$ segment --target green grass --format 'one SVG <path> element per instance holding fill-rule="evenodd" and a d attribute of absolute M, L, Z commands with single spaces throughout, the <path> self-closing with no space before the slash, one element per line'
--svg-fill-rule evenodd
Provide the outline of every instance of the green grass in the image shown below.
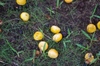
<path fill-rule="evenodd" d="M 54 4 L 48 5 L 50 6 L 44 5 L 46 0 L 27 0 L 27 4 L 25 6 L 21 6 L 20 5 L 21 9 L 17 9 L 15 10 L 9 7 L 14 7 L 10 4 L 9 3 L 7 11 L 3 16 L 3 18 L 0 17 L 0 18 L 3 22 L 3 25 L 0 27 L 4 30 L 2 31 L 4 32 L 0 33 L 0 61 L 2 61 L 7 64 L 10 65 L 13 63 L 15 63 L 19 65 L 20 66 L 82 66 L 84 62 L 84 54 L 92 50 L 92 46 L 94 43 L 94 41 L 97 41 L 95 33 L 91 34 L 88 34 L 84 29 L 86 28 L 80 30 L 76 25 L 79 23 L 75 24 L 74 28 L 71 29 L 69 26 L 72 25 L 72 21 L 73 23 L 75 18 L 74 16 L 76 12 L 77 14 L 77 6 L 71 7 L 74 5 L 69 4 L 66 5 L 63 1 L 57 0 L 53 1 L 56 3 L 53 5 Z M 44 32 L 44 36 L 43 40 L 47 42 L 49 44 L 49 48 L 38 56 L 39 57 L 35 57 L 35 53 L 37 49 L 38 51 L 38 45 L 39 41 L 35 41 L 33 38 L 33 34 L 38 30 Z M 57 42 L 52 41 L 52 37 L 54 34 L 50 32 L 50 26 L 54 24 L 60 26 L 61 30 L 61 32 L 66 31 L 67 35 L 68 36 L 63 37 L 63 38 L 60 42 L 56 43 Z M 47 54 L 49 49 L 51 49 L 52 48 L 56 48 L 54 49 L 58 50 L 59 54 L 58 58 L 54 59 L 49 58 Z M 20 13 L 22 12 L 25 11 L 29 13 L 30 14 L 30 18 L 28 22 L 27 23 L 23 22 L 20 18 Z M 63 13 L 63 15 L 58 11 L 56 11 L 59 8 L 59 10 L 64 3 L 65 6 L 67 11 L 65 16 Z M 91 12 L 92 14 L 92 16 L 90 16 L 90 20 L 94 17 L 100 18 L 100 16 L 95 14 L 94 14 L 96 10 L 97 6 L 98 5 L 96 5 Z M 96 66 L 94 65 L 99 62 L 98 61 L 100 56 L 100 52 L 99 50 L 97 54 L 95 54 L 95 59 L 93 63 L 95 63 L 90 65 Z M 0 2 L 0 5 L 6 5 L 7 1 L 7 0 L 2 1 L 4 2 Z M 61 17 L 67 18 L 70 20 L 63 20 L 64 22 L 61 22 Z M 48 16 L 52 19 L 47 19 L 46 15 L 50 15 Z M 73 3 L 77 3 L 79 1 L 77 0 Z M 80 44 L 79 40 L 82 39 L 81 43 Z M 77 36 L 81 36 L 80 37 L 78 40 Z M 14 15 L 15 16 L 11 18 L 12 15 Z M 56 10 L 54 10 L 54 5 L 55 6 L 55 8 Z M 66 17 L 67 14 L 69 17 Z M 72 18 L 69 18 L 70 16 Z M 65 21 L 67 23 L 64 23 Z M 14 0 L 9 0 L 12 1 Z M 52 0 L 48 0 L 50 1 Z M 42 5 L 40 5 L 41 3 Z M 67 29 L 66 27 L 67 25 Z M 84 27 L 86 27 L 85 25 Z M 34 63 L 33 61 L 34 59 Z M 29 3 L 31 4 L 28 4 Z M 72 8 L 69 8 L 70 7 Z"/>

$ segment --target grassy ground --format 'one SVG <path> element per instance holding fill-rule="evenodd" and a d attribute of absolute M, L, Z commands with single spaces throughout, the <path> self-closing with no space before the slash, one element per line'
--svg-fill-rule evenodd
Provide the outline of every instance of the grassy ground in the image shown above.
<path fill-rule="evenodd" d="M 27 0 L 27 4 L 23 6 L 18 6 L 14 0 L 4 0 L 2 1 L 0 1 L 0 3 L 2 2 L 2 4 L 0 4 L 0 21 L 1 19 L 3 21 L 3 25 L 1 26 L 0 27 L 2 30 L 2 32 L 0 34 L 0 66 L 88 66 L 84 64 L 84 56 L 87 52 L 91 52 L 97 60 L 92 64 L 89 66 L 99 66 L 100 64 L 100 58 L 99 60 L 100 52 L 100 47 L 99 49 L 100 43 L 100 30 L 96 29 L 98 30 L 94 33 L 92 34 L 87 33 L 86 28 L 87 25 L 92 21 L 93 24 L 96 24 L 100 19 L 100 1 L 98 0 L 74 0 L 73 3 L 69 4 L 67 4 L 62 0 Z M 35 51 L 39 50 L 37 46 L 38 46 L 39 41 L 35 41 L 33 38 L 33 35 L 36 30 L 42 30 L 45 36 L 43 40 L 47 41 L 49 45 L 49 49 L 44 53 L 40 54 L 39 56 L 35 57 Z M 53 34 L 50 32 L 50 28 L 52 25 L 56 25 L 60 27 L 61 29 L 61 33 L 63 34 L 63 38 L 60 42 L 56 43 L 53 40 L 52 42 L 52 38 Z M 52 59 L 47 56 L 47 53 L 50 48 L 55 48 L 59 53 L 59 57 L 56 59 Z M 21 12 L 22 12 L 25 11 L 29 13 L 30 14 L 30 18 L 28 22 L 26 23 L 21 20 L 19 16 Z"/>

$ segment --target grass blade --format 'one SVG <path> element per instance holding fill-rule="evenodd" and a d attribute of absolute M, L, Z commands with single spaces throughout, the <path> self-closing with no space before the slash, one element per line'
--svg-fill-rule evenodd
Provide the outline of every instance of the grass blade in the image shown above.
<path fill-rule="evenodd" d="M 99 18 L 100 18 L 100 16 L 96 15 L 94 15 L 94 17 Z"/>
<path fill-rule="evenodd" d="M 97 58 L 93 60 L 90 64 L 90 65 L 96 62 L 98 59 Z"/>
<path fill-rule="evenodd" d="M 64 42 L 66 42 L 67 43 L 72 41 L 70 40 L 68 40 Z"/>
<path fill-rule="evenodd" d="M 71 32 L 69 28 L 68 31 L 67 29 L 68 34 L 66 38 L 67 39 L 70 37 L 73 32 L 72 30 Z"/>
<path fill-rule="evenodd" d="M 76 46 L 82 49 L 85 49 L 86 51 L 87 48 L 80 44 L 76 44 Z"/>
<path fill-rule="evenodd" d="M 45 52 L 46 44 L 46 42 L 43 47 L 43 54 Z"/>
<path fill-rule="evenodd" d="M 68 35 L 72 34 L 71 33 L 70 29 L 66 30 L 68 31 Z"/>
<path fill-rule="evenodd" d="M 17 55 L 17 52 L 11 45 L 8 41 L 7 39 L 6 42 L 8 44 L 12 51 L 16 53 Z"/>
<path fill-rule="evenodd" d="M 24 62 L 32 61 L 33 59 L 33 57 L 26 59 Z"/>
<path fill-rule="evenodd" d="M 91 40 L 91 38 L 85 31 L 81 30 L 84 35 L 89 39 Z"/>
<path fill-rule="evenodd" d="M 57 9 L 59 6 L 59 0 L 57 0 Z"/>
<path fill-rule="evenodd" d="M 90 17 L 90 21 L 92 19 L 96 11 L 98 5 L 97 3 L 93 11 L 91 16 Z"/>
<path fill-rule="evenodd" d="M 64 48 L 68 47 L 66 45 L 66 43 L 67 42 L 63 41 Z"/>
<path fill-rule="evenodd" d="M 96 56 L 100 56 L 100 50 L 96 55 Z"/>
<path fill-rule="evenodd" d="M 57 0 L 56 3 L 56 7 L 58 8 L 62 5 L 63 1 L 60 2 L 60 0 Z"/>
<path fill-rule="evenodd" d="M 25 51 L 20 51 L 18 52 L 17 53 L 17 54 L 19 58 L 19 54 L 23 53 Z"/>
<path fill-rule="evenodd" d="M 64 1 L 60 2 L 60 6 L 64 3 L 62 2 Z"/>
<path fill-rule="evenodd" d="M 36 51 L 35 49 L 33 52 L 33 57 L 31 57 L 25 60 L 24 62 L 32 61 L 32 59 L 35 63 L 35 59 Z"/>
<path fill-rule="evenodd" d="M 72 41 L 70 40 L 66 40 L 68 41 L 63 41 L 64 48 L 67 48 L 66 43 L 68 43 Z"/>
<path fill-rule="evenodd" d="M 52 8 L 52 7 L 46 9 L 51 13 L 49 14 L 55 14 L 55 13 Z"/>

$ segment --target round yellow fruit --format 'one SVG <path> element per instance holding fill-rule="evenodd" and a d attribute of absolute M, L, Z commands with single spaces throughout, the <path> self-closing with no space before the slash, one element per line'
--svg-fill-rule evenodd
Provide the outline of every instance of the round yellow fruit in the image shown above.
<path fill-rule="evenodd" d="M 58 33 L 54 35 L 52 39 L 53 39 L 53 41 L 57 42 L 61 41 L 62 37 L 62 34 L 60 33 Z"/>
<path fill-rule="evenodd" d="M 52 33 L 59 33 L 61 29 L 57 26 L 53 25 L 53 27 L 52 25 L 50 29 Z"/>
<path fill-rule="evenodd" d="M 50 49 L 48 52 L 48 56 L 51 58 L 57 58 L 58 56 L 58 51 L 54 49 Z"/>
<path fill-rule="evenodd" d="M 100 20 L 97 24 L 97 28 L 100 29 Z"/>
<path fill-rule="evenodd" d="M 88 33 L 92 33 L 96 31 L 96 26 L 93 24 L 89 24 L 87 27 L 87 31 Z"/>
<path fill-rule="evenodd" d="M 92 53 L 86 53 L 85 57 L 85 61 L 88 65 L 89 64 L 94 60 L 94 57 Z"/>
<path fill-rule="evenodd" d="M 48 49 L 48 43 L 44 41 L 40 41 L 42 42 L 39 42 L 38 46 L 40 50 L 44 51 Z"/>
<path fill-rule="evenodd" d="M 26 4 L 26 0 L 16 0 L 16 3 L 19 5 L 25 5 Z"/>
<path fill-rule="evenodd" d="M 42 40 L 44 36 L 42 32 L 38 31 L 36 31 L 33 36 L 34 40 Z"/>
<path fill-rule="evenodd" d="M 27 12 L 23 12 L 20 14 L 20 18 L 24 21 L 28 21 L 30 17 L 28 13 Z"/>
<path fill-rule="evenodd" d="M 74 1 L 72 0 L 65 0 L 66 3 L 72 3 Z"/>

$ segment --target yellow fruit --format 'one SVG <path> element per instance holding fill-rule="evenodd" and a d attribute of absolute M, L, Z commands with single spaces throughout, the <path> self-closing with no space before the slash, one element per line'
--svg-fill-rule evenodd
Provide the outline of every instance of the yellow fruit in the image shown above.
<path fill-rule="evenodd" d="M 100 29 L 100 20 L 97 24 L 97 28 Z"/>
<path fill-rule="evenodd" d="M 38 46 L 40 50 L 44 51 L 43 50 L 45 51 L 46 50 L 48 49 L 48 43 L 44 41 L 40 41 L 42 42 L 39 42 Z"/>
<path fill-rule="evenodd" d="M 89 24 L 87 27 L 87 31 L 88 33 L 92 33 L 96 31 L 96 26 L 93 24 Z"/>
<path fill-rule="evenodd" d="M 42 32 L 38 31 L 36 31 L 33 36 L 34 40 L 42 40 L 44 36 Z"/>
<path fill-rule="evenodd" d="M 20 18 L 24 21 L 28 21 L 30 17 L 28 13 L 27 12 L 23 12 L 20 14 Z"/>
<path fill-rule="evenodd" d="M 58 51 L 54 49 L 50 49 L 48 52 L 48 56 L 51 58 L 57 58 L 58 56 Z"/>
<path fill-rule="evenodd" d="M 54 40 L 52 41 L 59 42 L 62 38 L 62 34 L 60 33 L 58 33 L 54 35 L 52 39 Z"/>
<path fill-rule="evenodd" d="M 59 33 L 60 32 L 60 28 L 57 26 L 53 25 L 53 27 L 52 25 L 50 29 L 52 33 Z"/>
<path fill-rule="evenodd" d="M 74 1 L 72 0 L 65 0 L 66 3 L 72 3 Z"/>
<path fill-rule="evenodd" d="M 85 57 L 85 61 L 88 65 L 89 64 L 94 60 L 94 55 L 93 57 L 92 53 L 86 53 Z"/>
<path fill-rule="evenodd" d="M 25 5 L 26 4 L 26 0 L 16 0 L 16 3 L 19 5 Z"/>

